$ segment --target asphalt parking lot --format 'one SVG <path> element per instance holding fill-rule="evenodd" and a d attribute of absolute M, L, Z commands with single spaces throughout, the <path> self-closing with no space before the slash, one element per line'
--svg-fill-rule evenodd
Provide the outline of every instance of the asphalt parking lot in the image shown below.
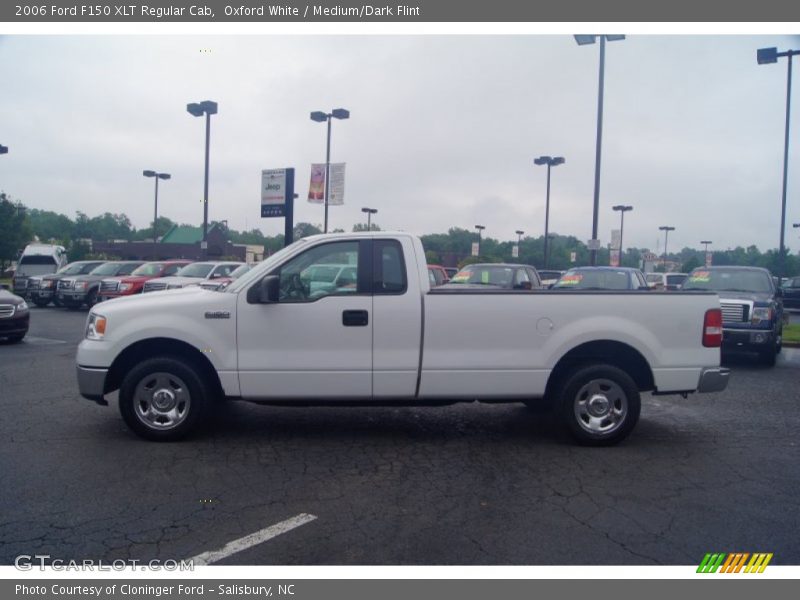
<path fill-rule="evenodd" d="M 800 564 L 800 466 L 797 434 L 800 429 L 800 350 L 785 349 L 774 369 L 754 366 L 742 358 L 729 362 L 734 372 L 728 391 L 716 395 L 644 398 L 641 421 L 629 440 L 614 448 L 580 448 L 554 427 L 551 418 L 533 415 L 520 405 L 466 404 L 443 408 L 274 408 L 235 403 L 225 409 L 210 432 L 182 443 L 158 444 L 139 440 L 123 425 L 114 402 L 104 408 L 79 397 L 74 372 L 74 352 L 82 336 L 86 313 L 50 308 L 33 310 L 30 336 L 20 345 L 0 345 L 0 562 L 11 565 L 19 554 L 47 554 L 63 560 L 182 559 L 219 549 L 229 542 L 300 515 L 314 515 L 289 531 L 219 560 L 218 564 L 272 565 L 623 564 L 698 564 L 706 552 L 773 552 L 773 564 Z"/>

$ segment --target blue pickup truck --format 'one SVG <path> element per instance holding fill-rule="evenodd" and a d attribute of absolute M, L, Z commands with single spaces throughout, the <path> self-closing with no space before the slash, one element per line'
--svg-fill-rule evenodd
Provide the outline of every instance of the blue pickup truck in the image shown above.
<path fill-rule="evenodd" d="M 755 352 L 762 364 L 773 366 L 781 349 L 783 324 L 783 292 L 775 283 L 768 270 L 762 268 L 737 266 L 700 267 L 691 272 L 683 286 L 683 291 L 700 290 L 717 292 L 720 298 L 723 320 L 723 333 L 722 354 L 738 351 Z"/>

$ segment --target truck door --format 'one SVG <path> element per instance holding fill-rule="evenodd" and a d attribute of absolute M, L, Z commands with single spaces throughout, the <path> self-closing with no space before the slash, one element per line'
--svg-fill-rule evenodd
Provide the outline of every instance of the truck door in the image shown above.
<path fill-rule="evenodd" d="M 422 328 L 422 298 L 417 266 L 418 258 L 409 238 L 393 239 L 377 239 L 373 240 L 372 261 L 374 305 L 373 332 L 374 345 L 373 356 L 373 394 L 376 399 L 406 399 L 415 397 L 419 370 Z"/>
<path fill-rule="evenodd" d="M 280 277 L 279 302 L 267 304 L 247 304 L 246 293 L 239 293 L 237 321 L 238 368 L 241 393 L 244 398 L 283 399 L 322 398 L 336 400 L 367 399 L 372 396 L 373 302 L 369 264 L 371 260 L 370 240 L 334 241 L 316 245 L 294 257 L 269 274 Z"/>

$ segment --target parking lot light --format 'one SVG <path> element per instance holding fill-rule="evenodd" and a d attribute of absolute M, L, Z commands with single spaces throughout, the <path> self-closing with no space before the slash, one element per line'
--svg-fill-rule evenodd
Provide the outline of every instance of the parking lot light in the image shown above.
<path fill-rule="evenodd" d="M 367 214 L 368 221 L 367 226 L 368 224 L 368 228 L 367 231 L 371 231 L 371 218 L 372 214 L 376 214 L 378 211 L 377 209 L 366 207 L 362 207 L 361 211 Z"/>
<path fill-rule="evenodd" d="M 565 159 L 561 157 L 540 156 L 539 158 L 534 159 L 534 164 L 539 166 L 546 165 L 547 169 L 546 204 L 545 223 L 544 250 L 544 268 L 547 268 L 549 255 L 548 248 L 549 250 L 549 238 L 548 234 L 549 228 L 549 210 L 550 188 L 551 167 L 557 166 L 565 163 Z"/>
<path fill-rule="evenodd" d="M 187 104 L 187 112 L 196 117 L 206 116 L 205 139 L 205 164 L 204 187 L 204 202 L 203 235 L 201 248 L 203 259 L 207 259 L 207 241 L 208 219 L 208 200 L 209 178 L 209 157 L 210 135 L 210 116 L 218 113 L 218 105 L 215 101 L 206 100 L 201 102 Z"/>
<path fill-rule="evenodd" d="M 155 178 L 155 195 L 154 210 L 153 233 L 153 259 L 158 261 L 157 232 L 157 217 L 158 213 L 157 209 L 158 205 L 158 183 L 159 179 L 166 180 L 170 179 L 172 175 L 165 173 L 161 173 L 151 170 L 143 170 L 143 176 Z"/>
<path fill-rule="evenodd" d="M 350 115 L 349 110 L 342 108 L 337 108 L 328 113 L 321 111 L 315 111 L 310 113 L 310 120 L 317 122 L 327 122 L 326 166 L 325 174 L 324 195 L 324 233 L 328 233 L 328 212 L 329 200 L 330 166 L 331 127 L 331 118 L 342 120 L 349 119 Z"/>
<path fill-rule="evenodd" d="M 593 210 L 592 240 L 598 240 L 598 230 L 601 156 L 603 111 L 604 77 L 605 51 L 606 41 L 618 41 L 626 39 L 624 35 L 615 34 L 611 35 L 593 34 L 589 35 L 574 35 L 575 40 L 579 46 L 594 44 L 599 36 L 600 42 L 598 101 L 597 124 L 595 172 Z M 596 267 L 597 257 L 597 249 L 593 246 L 590 250 L 590 264 Z"/>
<path fill-rule="evenodd" d="M 482 238 L 482 232 L 485 228 L 485 226 L 481 225 L 475 225 L 475 228 L 478 232 L 478 257 L 480 254 L 480 249 Z"/>
<path fill-rule="evenodd" d="M 617 211 L 621 213 L 620 237 L 619 258 L 619 265 L 622 266 L 623 242 L 624 220 L 624 216 L 625 212 L 632 211 L 633 207 L 629 205 L 616 205 L 612 207 L 612 210 Z"/>
<path fill-rule="evenodd" d="M 667 249 L 668 237 L 668 233 L 675 230 L 675 227 L 669 226 L 660 226 L 659 229 L 665 232 L 665 237 L 664 256 L 662 264 L 666 270 Z"/>
<path fill-rule="evenodd" d="M 800 50 L 788 50 L 784 52 L 778 52 L 777 47 L 757 49 L 757 61 L 759 65 L 777 63 L 779 57 L 787 57 L 788 61 L 787 68 L 787 83 L 784 152 L 781 213 L 779 259 L 779 276 L 786 276 L 785 257 L 786 252 L 785 245 L 786 205 L 788 170 L 791 94 L 792 74 L 792 57 L 800 54 Z"/>

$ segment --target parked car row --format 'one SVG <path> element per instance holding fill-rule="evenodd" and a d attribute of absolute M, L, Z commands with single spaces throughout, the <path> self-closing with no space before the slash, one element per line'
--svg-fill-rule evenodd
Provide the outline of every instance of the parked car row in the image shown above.
<path fill-rule="evenodd" d="M 24 291 L 19 295 L 27 297 L 39 307 L 45 307 L 51 303 L 73 309 L 78 309 L 84 306 L 90 307 L 98 302 L 139 293 L 178 288 L 210 282 L 208 289 L 221 289 L 235 279 L 234 272 L 247 265 L 241 262 L 223 261 L 194 262 L 187 260 L 149 261 L 77 261 L 69 264 L 53 274 L 27 277 Z M 246 271 L 242 270 L 236 276 Z"/>

